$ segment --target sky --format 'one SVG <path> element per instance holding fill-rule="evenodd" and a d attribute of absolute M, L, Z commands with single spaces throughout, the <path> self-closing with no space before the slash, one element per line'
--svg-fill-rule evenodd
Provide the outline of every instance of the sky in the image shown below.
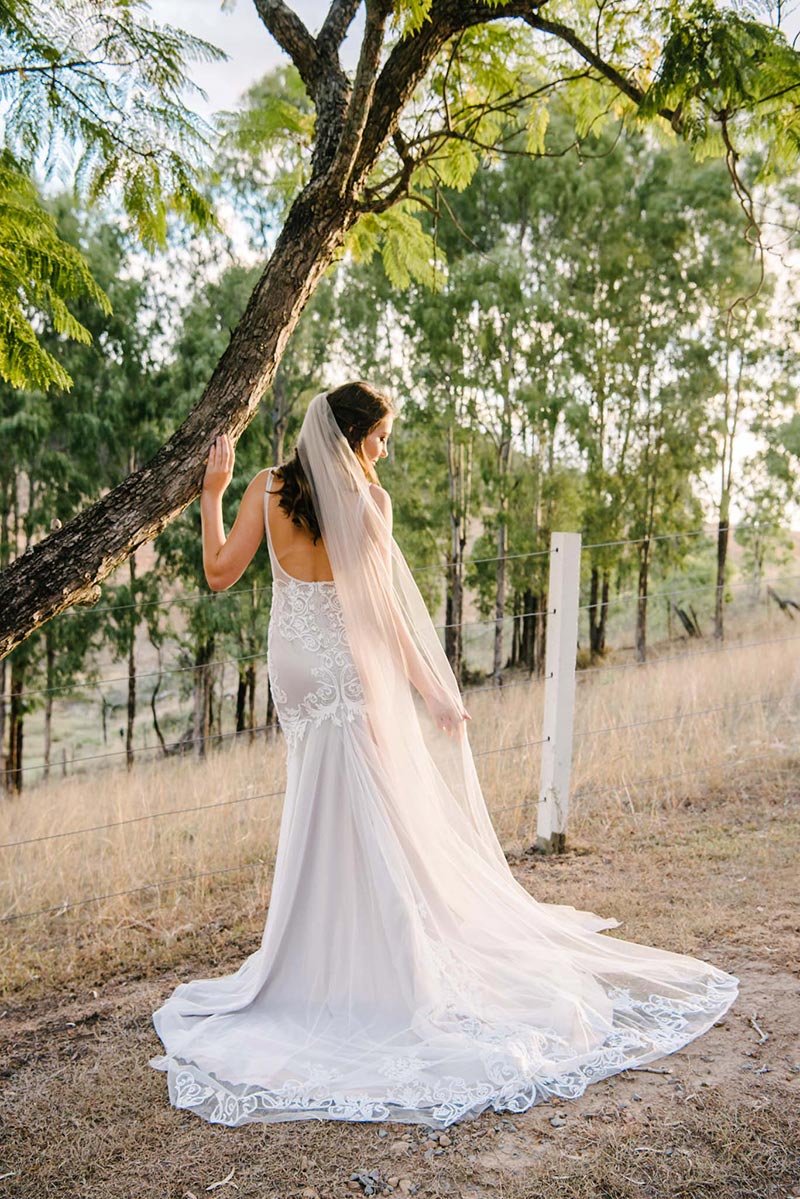
<path fill-rule="evenodd" d="M 156 21 L 171 24 L 212 42 L 228 54 L 228 61 L 211 64 L 196 64 L 189 74 L 208 93 L 208 103 L 194 99 L 190 105 L 204 117 L 216 111 L 232 108 L 246 88 L 278 64 L 288 60 L 257 16 L 253 0 L 237 0 L 233 11 L 221 12 L 221 0 L 150 0 L 151 13 Z M 289 0 L 289 4 L 314 34 L 319 30 L 329 5 L 329 0 Z M 363 25 L 363 4 L 343 48 L 343 63 L 347 68 L 354 67 Z M 783 5 L 783 27 L 788 38 L 800 37 L 800 2 Z"/>
<path fill-rule="evenodd" d="M 233 108 L 241 94 L 254 82 L 280 63 L 289 62 L 287 57 L 268 32 L 257 15 L 253 0 L 238 0 L 233 11 L 222 12 L 220 0 L 150 0 L 151 14 L 157 22 L 171 24 L 213 43 L 228 54 L 228 62 L 194 64 L 189 75 L 208 94 L 208 103 L 193 98 L 190 106 L 204 116 L 220 110 Z M 316 34 L 328 9 L 327 0 L 292 0 L 290 5 L 311 31 Z M 353 66 L 357 55 L 359 35 L 363 27 L 363 17 L 360 12 L 343 47 L 342 57 L 345 67 Z"/>

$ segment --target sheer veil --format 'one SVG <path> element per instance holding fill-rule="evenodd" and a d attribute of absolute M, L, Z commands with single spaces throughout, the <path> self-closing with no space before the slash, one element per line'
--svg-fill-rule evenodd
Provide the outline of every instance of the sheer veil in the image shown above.
<path fill-rule="evenodd" d="M 402 790 L 406 818 L 418 807 L 417 815 L 428 822 L 439 818 L 457 829 L 484 856 L 505 861 L 490 822 L 473 764 L 458 685 L 417 584 L 376 500 L 359 461 L 341 431 L 323 391 L 310 402 L 296 446 L 308 482 L 341 605 L 350 648 L 364 692 L 371 734 L 389 781 Z"/>
<path fill-rule="evenodd" d="M 151 1064 L 168 1071 L 171 1102 L 223 1124 L 310 1118 L 405 1121 L 441 1127 L 489 1108 L 519 1112 L 548 1097 L 575 1098 L 590 1082 L 671 1053 L 718 1021 L 736 994 L 736 978 L 694 958 L 602 935 L 618 923 L 601 915 L 536 900 L 513 875 L 493 828 L 476 773 L 458 688 L 427 609 L 372 487 L 322 392 L 310 403 L 297 444 L 332 570 L 334 588 L 276 576 L 270 623 L 270 680 L 287 737 L 287 786 L 263 945 L 232 975 L 180 984 L 153 1018 L 166 1053 Z"/>

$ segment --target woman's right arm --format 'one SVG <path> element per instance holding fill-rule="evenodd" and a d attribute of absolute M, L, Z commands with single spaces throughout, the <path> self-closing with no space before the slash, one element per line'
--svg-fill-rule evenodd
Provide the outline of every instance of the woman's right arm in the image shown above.
<path fill-rule="evenodd" d="M 438 728 L 450 735 L 461 732 L 462 721 L 472 719 L 462 702 L 441 686 L 435 675 L 423 657 L 409 634 L 402 614 L 398 610 L 395 614 L 395 629 L 408 678 L 424 700 L 429 712 Z M 391 576 L 391 541 L 393 521 L 392 505 L 388 492 L 372 483 L 370 489 L 372 498 L 382 515 L 387 536 L 385 549 L 388 571 Z M 390 584 L 389 597 L 393 598 Z"/>
<path fill-rule="evenodd" d="M 235 456 L 231 438 L 224 434 L 217 437 L 210 448 L 201 497 L 201 510 L 203 565 L 208 584 L 214 592 L 224 590 L 236 583 L 253 558 L 264 535 L 264 499 L 267 471 L 263 469 L 252 479 L 243 497 L 230 533 L 226 538 L 222 513 L 222 497 L 231 480 Z"/>

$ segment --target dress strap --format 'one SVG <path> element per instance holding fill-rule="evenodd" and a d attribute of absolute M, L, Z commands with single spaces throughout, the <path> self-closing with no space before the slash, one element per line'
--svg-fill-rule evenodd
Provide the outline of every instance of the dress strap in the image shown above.
<path fill-rule="evenodd" d="M 289 578 L 289 577 L 278 560 L 273 544 L 270 530 L 269 519 L 269 497 L 272 493 L 270 486 L 273 478 L 274 466 L 267 468 L 267 477 L 264 494 L 264 520 L 267 545 L 272 567 L 273 577 L 278 577 Z"/>

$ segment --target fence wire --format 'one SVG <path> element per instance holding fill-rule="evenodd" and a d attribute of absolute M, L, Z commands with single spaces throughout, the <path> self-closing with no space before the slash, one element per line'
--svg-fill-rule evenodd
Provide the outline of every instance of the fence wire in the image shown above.
<path fill-rule="evenodd" d="M 659 592 L 647 593 L 640 598 L 636 592 L 627 592 L 611 597 L 606 601 L 599 600 L 595 603 L 580 605 L 578 611 L 596 610 L 609 607 L 619 602 L 636 601 L 640 599 L 649 601 L 662 598 L 674 599 L 702 593 L 724 591 L 769 587 L 774 583 L 782 583 L 800 580 L 800 574 L 760 580 L 757 585 L 751 581 L 732 584 L 725 584 L 720 588 L 715 584 L 708 584 L 700 587 L 683 590 L 667 590 Z"/>
<path fill-rule="evenodd" d="M 249 863 L 165 879 L 123 890 L 71 900 L 41 908 L 8 915 L 0 919 L 0 925 L 8 924 L 49 915 L 60 915 L 72 909 L 153 890 L 170 888 L 202 879 L 260 868 L 270 869 L 262 859 Z M 771 759 L 775 771 L 780 770 L 782 765 L 776 762 L 774 750 L 763 754 L 746 755 L 733 761 L 714 764 L 672 773 L 635 779 L 605 787 L 576 792 L 572 799 L 583 799 L 618 791 L 628 791 L 632 788 L 672 781 L 695 775 L 711 773 L 739 767 L 743 763 Z M 489 814 L 493 817 L 509 812 L 520 811 L 538 806 L 539 802 L 537 798 L 528 800 L 520 804 L 492 809 Z M 800 751 L 792 749 L 788 753 L 795 753 Z"/>
<path fill-rule="evenodd" d="M 245 794 L 213 802 L 160 810 L 96 825 L 25 838 L 0 844 L 0 850 L 18 850 L 24 847 L 111 831 L 150 821 L 169 819 L 284 796 L 282 789 Z M 183 885 L 204 879 L 266 867 L 262 859 L 249 863 L 163 879 L 122 890 L 75 899 L 29 911 L 13 913 L 1 919 L 2 924 L 56 914 L 105 901 Z M 576 791 L 571 798 L 578 800 L 660 784 L 693 776 L 728 770 L 749 762 L 771 759 L 776 770 L 781 769 L 774 750 L 713 764 Z M 597 736 L 780 703 L 783 696 L 768 696 L 740 703 L 716 705 L 663 716 L 576 731 L 575 738 Z M 575 674 L 583 676 L 676 662 L 737 650 L 796 642 L 800 635 L 732 643 L 676 654 L 579 669 Z M 227 665 L 266 659 L 264 652 L 217 660 L 200 666 L 196 664 L 109 678 L 81 685 L 67 684 L 24 692 L 26 697 L 120 683 L 219 668 Z M 276 728 L 266 723 L 253 728 L 136 748 L 133 755 L 183 749 L 201 741 L 206 743 L 246 736 Z M 586 545 L 583 549 L 592 550 L 706 535 L 714 539 L 716 535 L 704 529 Z M 501 695 L 506 689 L 548 681 L 530 674 L 526 679 L 494 680 L 486 685 L 464 688 L 463 697 L 489 691 Z M 495 626 L 499 622 L 553 614 L 548 609 L 435 626 L 440 630 L 457 627 Z M 219 594 L 201 592 L 164 601 L 145 601 L 141 604 L 111 605 L 99 612 L 194 602 Z M 473 753 L 477 759 L 548 744 L 549 736 L 506 745 L 493 746 Z M 649 593 L 646 599 L 671 598 L 719 590 L 714 583 L 706 587 Z M 538 807 L 538 797 L 491 810 L 491 816 Z M 71 765 L 129 754 L 125 749 L 72 759 Z M 507 560 L 549 556 L 555 549 L 505 556 Z M 223 592 L 227 596 L 257 595 L 270 587 Z M 760 581 L 760 586 L 796 581 L 798 575 Z M 640 599 L 635 593 L 608 599 L 608 605 L 627 598 Z M 468 560 L 474 564 L 498 561 L 500 556 Z M 725 590 L 754 586 L 750 581 L 725 586 Z M 579 611 L 606 606 L 601 602 L 581 606 Z M 45 768 L 42 762 L 20 768 L 25 771 Z M 780 526 L 756 525 L 745 528 L 775 528 Z M 799 751 L 780 747 L 785 755 Z M 57 773 L 58 766 L 51 764 L 50 769 Z"/>
<path fill-rule="evenodd" d="M 29 911 L 11 914 L 0 919 L 0 925 L 52 914 L 62 914 L 69 910 L 113 899 L 129 896 L 163 888 L 171 888 L 187 882 L 259 868 L 269 869 L 264 861 L 259 861 L 166 879 L 119 891 L 84 898 Z"/>
<path fill-rule="evenodd" d="M 710 654 L 718 654 L 743 649 L 800 641 L 800 635 L 795 636 L 783 637 L 745 642 L 728 643 L 718 647 L 676 655 L 666 655 L 648 658 L 643 661 L 634 661 L 619 663 L 612 663 L 599 667 L 590 667 L 577 669 L 575 673 L 580 676 L 594 675 L 613 671 L 629 669 L 637 669 L 706 656 Z"/>
<path fill-rule="evenodd" d="M 780 770 L 784 764 L 776 762 L 776 754 L 774 750 L 763 753 L 743 756 L 727 762 L 722 762 L 656 776 L 638 778 L 600 788 L 591 788 L 573 793 L 570 801 L 575 801 L 620 791 L 624 792 L 636 787 L 658 784 L 697 775 L 732 769 L 739 766 L 743 763 L 769 759 L 773 761 L 775 770 Z M 518 804 L 492 809 L 492 816 L 539 806 L 540 800 L 537 796 Z M 799 753 L 799 749 L 781 750 L 785 754 Z"/>

